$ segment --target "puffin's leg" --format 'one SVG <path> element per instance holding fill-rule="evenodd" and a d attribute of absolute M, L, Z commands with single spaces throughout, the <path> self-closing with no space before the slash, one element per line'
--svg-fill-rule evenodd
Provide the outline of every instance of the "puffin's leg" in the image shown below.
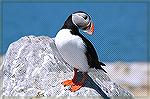
<path fill-rule="evenodd" d="M 69 86 L 74 84 L 75 82 L 76 84 L 77 76 L 77 70 L 79 69 L 74 68 L 74 75 L 72 80 L 67 80 L 61 83 L 65 86 Z"/>
<path fill-rule="evenodd" d="M 84 86 L 84 83 L 88 76 L 87 72 L 85 72 L 84 71 L 83 76 L 80 82 L 76 83 L 73 85 L 72 85 L 70 90 L 72 91 L 70 92 L 74 92 L 78 90 L 83 86 Z"/>

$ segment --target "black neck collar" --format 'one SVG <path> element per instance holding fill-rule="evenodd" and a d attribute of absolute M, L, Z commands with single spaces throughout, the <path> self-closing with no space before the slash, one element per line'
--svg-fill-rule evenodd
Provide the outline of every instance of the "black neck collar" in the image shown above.
<path fill-rule="evenodd" d="M 65 22 L 61 29 L 70 29 L 71 30 L 71 34 L 75 35 L 79 35 L 80 34 L 78 28 L 72 21 L 72 16 L 71 14 Z"/>

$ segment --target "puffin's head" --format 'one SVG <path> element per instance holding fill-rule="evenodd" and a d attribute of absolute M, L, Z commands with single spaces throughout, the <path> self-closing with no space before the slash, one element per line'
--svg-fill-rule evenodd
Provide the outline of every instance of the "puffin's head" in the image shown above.
<path fill-rule="evenodd" d="M 83 31 L 89 33 L 87 34 L 92 35 L 94 31 L 94 25 L 91 20 L 90 16 L 86 13 L 82 11 L 78 11 L 72 14 L 72 20 L 73 24 L 74 24 L 79 28 L 83 30 Z"/>

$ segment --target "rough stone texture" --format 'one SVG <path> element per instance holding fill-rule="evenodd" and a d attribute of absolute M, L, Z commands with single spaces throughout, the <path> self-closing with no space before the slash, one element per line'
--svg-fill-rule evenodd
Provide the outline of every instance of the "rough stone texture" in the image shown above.
<path fill-rule="evenodd" d="M 2 76 L 3 78 L 2 69 L 2 64 L 1 66 L 2 62 L 2 56 L 0 56 L 0 99 L 3 97 L 1 97 L 2 95 Z"/>
<path fill-rule="evenodd" d="M 3 69 L 3 86 L 2 90 L 4 96 L 57 96 L 55 97 L 64 96 L 101 96 L 106 98 L 120 96 L 123 98 L 133 98 L 133 95 L 126 90 L 122 88 L 118 85 L 110 80 L 110 78 L 104 72 L 100 70 L 90 69 L 88 73 L 88 78 L 85 83 L 85 87 L 83 87 L 79 90 L 75 92 L 70 92 L 70 87 L 65 87 L 60 83 L 63 81 L 67 79 L 71 79 L 73 75 L 72 67 L 65 63 L 59 54 L 56 47 L 54 43 L 54 40 L 48 37 L 43 36 L 37 37 L 33 36 L 29 36 L 27 37 L 23 37 L 10 45 L 7 52 L 2 65 Z M 79 79 L 82 73 L 78 71 Z"/>

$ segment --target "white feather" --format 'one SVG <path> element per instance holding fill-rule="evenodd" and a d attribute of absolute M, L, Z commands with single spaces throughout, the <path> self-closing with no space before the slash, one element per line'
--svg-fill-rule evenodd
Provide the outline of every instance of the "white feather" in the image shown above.
<path fill-rule="evenodd" d="M 60 30 L 57 34 L 55 38 L 55 43 L 58 49 L 58 50 L 62 56 L 65 61 L 70 65 L 73 66 L 81 71 L 86 72 L 88 71 L 89 67 L 86 56 L 85 57 L 85 53 L 86 49 L 83 41 L 82 38 L 78 37 L 80 36 L 72 35 L 69 29 L 63 29 L 61 30 Z"/>

